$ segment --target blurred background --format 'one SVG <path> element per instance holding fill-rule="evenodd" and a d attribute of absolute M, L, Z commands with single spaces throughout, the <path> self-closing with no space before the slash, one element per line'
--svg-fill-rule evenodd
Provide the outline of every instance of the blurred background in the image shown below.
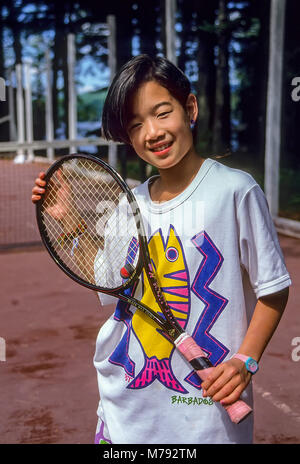
<path fill-rule="evenodd" d="M 131 149 L 120 144 L 109 144 L 101 138 L 101 115 L 104 101 L 111 79 L 120 66 L 133 56 L 143 53 L 168 57 L 188 75 L 199 104 L 196 139 L 197 150 L 203 157 L 220 156 L 219 162 L 250 172 L 265 191 L 278 232 L 293 240 L 284 242 L 286 251 L 292 259 L 299 257 L 300 217 L 300 161 L 297 137 L 300 125 L 300 38 L 299 19 L 300 9 L 298 0 L 252 0 L 246 1 L 216 0 L 109 0 L 44 1 L 0 0 L 0 240 L 2 283 L 0 334 L 6 341 L 9 362 L 0 365 L 7 383 L 2 385 L 2 402 L 12 394 L 10 384 L 19 385 L 22 365 L 29 363 L 24 374 L 40 383 L 47 378 L 46 370 L 64 368 L 49 361 L 35 365 L 33 359 L 38 357 L 31 342 L 37 339 L 53 346 L 39 353 L 41 359 L 50 359 L 56 346 L 51 337 L 60 337 L 56 327 L 73 327 L 74 338 L 89 342 L 86 360 L 91 359 L 95 337 L 101 321 L 94 314 L 96 303 L 83 289 L 78 289 L 56 270 L 42 249 L 30 197 L 35 177 L 58 157 L 75 151 L 90 153 L 103 157 L 116 167 L 124 177 L 142 181 L 155 172 L 136 157 Z M 23 429 L 13 409 L 8 409 L 1 430 L 3 442 L 47 442 L 51 419 L 44 401 L 35 411 L 37 420 L 30 417 L 29 389 L 20 400 L 24 407 Z M 82 339 L 69 321 L 61 321 L 65 314 L 53 299 L 56 293 L 58 303 L 62 298 L 79 314 L 78 301 L 90 299 L 88 322 L 77 322 L 87 328 Z M 90 441 L 91 431 L 74 437 L 71 427 L 65 427 L 66 434 L 53 432 L 48 442 Z M 86 373 L 92 393 L 85 409 L 94 412 L 97 395 L 91 365 Z M 20 333 L 27 329 L 25 347 L 34 351 L 23 361 L 24 350 L 17 350 L 16 319 Z M 35 314 L 42 302 L 52 315 L 46 322 Z M 41 264 L 51 278 L 47 283 L 48 289 L 42 292 L 43 278 L 37 272 Z M 299 317 L 293 320 L 294 336 L 300 336 Z M 80 411 L 72 404 L 69 411 L 81 418 L 83 405 Z M 286 339 L 286 358 L 290 356 L 290 338 Z M 260 436 L 260 443 L 267 439 L 263 432 Z M 43 432 L 34 434 L 38 429 L 39 423 Z M 24 417 L 28 419 L 27 430 L 24 424 Z M 44 391 L 39 383 L 36 391 Z M 299 275 L 295 266 L 294 279 Z M 33 275 L 34 286 L 29 287 Z M 59 307 L 59 315 L 52 311 Z M 53 331 L 45 326 L 53 324 Z M 80 356 L 85 352 L 77 348 Z M 19 434 L 12 436 L 17 428 Z"/>
<path fill-rule="evenodd" d="M 269 106 L 276 105 L 281 125 L 273 128 L 272 137 L 276 137 L 279 156 L 277 177 L 278 191 L 273 215 L 300 221 L 300 163 L 297 147 L 297 130 L 300 124 L 300 79 L 299 75 L 300 49 L 300 33 L 298 25 L 299 2 L 295 0 L 273 2 L 282 18 L 279 29 L 271 43 L 271 0 L 236 1 L 214 0 L 207 2 L 199 0 L 106 1 L 44 1 L 0 0 L 0 77 L 5 80 L 6 93 L 0 104 L 0 162 L 11 159 L 16 163 L 26 161 L 52 161 L 56 157 L 74 151 L 89 152 L 106 158 L 119 169 L 123 176 L 143 181 L 154 172 L 124 146 L 110 146 L 101 139 L 101 116 L 104 99 L 110 82 L 117 69 L 132 56 L 142 53 L 167 56 L 186 73 L 198 98 L 199 108 L 196 143 L 199 153 L 205 157 L 231 153 L 220 161 L 250 171 L 264 189 L 265 185 L 267 99 L 271 76 L 269 70 L 271 56 L 270 43 L 274 44 L 274 50 L 283 69 L 278 71 L 282 80 L 270 95 Z M 0 247 L 9 244 L 0 230 Z M 276 59 L 272 70 L 276 80 Z M 34 243 L 37 239 L 32 237 L 25 240 Z M 82 144 L 71 145 L 71 139 Z M 270 111 L 270 118 L 276 118 Z"/>

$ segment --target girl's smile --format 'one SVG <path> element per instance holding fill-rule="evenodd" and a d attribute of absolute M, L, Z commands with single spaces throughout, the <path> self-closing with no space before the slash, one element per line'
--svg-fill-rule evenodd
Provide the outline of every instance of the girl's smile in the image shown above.
<path fill-rule="evenodd" d="M 162 156 L 168 153 L 170 150 L 172 146 L 173 142 L 168 143 L 164 142 L 157 144 L 151 148 L 149 149 L 157 156 Z"/>

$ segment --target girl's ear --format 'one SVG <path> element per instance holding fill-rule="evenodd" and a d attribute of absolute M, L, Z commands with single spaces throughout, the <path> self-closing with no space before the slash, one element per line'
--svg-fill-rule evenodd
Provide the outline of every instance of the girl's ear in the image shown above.
<path fill-rule="evenodd" d="M 188 99 L 187 97 L 186 108 L 187 114 L 190 120 L 191 121 L 195 121 L 197 120 L 198 112 L 198 105 L 196 97 L 194 94 L 189 94 Z"/>

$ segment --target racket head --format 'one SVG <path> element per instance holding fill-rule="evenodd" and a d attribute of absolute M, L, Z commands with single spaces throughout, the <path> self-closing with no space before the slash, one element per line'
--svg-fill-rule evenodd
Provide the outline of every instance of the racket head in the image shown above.
<path fill-rule="evenodd" d="M 91 155 L 77 154 L 72 154 L 55 161 L 46 172 L 46 193 L 36 205 L 36 215 L 38 227 L 43 243 L 51 256 L 59 267 L 70 277 L 77 282 L 91 289 L 105 293 L 117 294 L 129 287 L 137 280 L 142 270 L 143 264 L 140 251 L 140 243 L 145 235 L 139 209 L 134 196 L 128 186 L 117 172 L 101 159 Z M 126 280 L 121 276 L 120 272 L 127 262 L 130 266 L 131 275 Z M 84 250 L 84 256 L 78 257 L 80 250 Z M 84 248 L 80 249 L 84 239 L 86 243 Z"/>

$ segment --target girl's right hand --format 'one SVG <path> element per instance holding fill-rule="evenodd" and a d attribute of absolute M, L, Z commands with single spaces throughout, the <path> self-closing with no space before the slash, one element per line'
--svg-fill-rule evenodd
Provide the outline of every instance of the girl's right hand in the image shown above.
<path fill-rule="evenodd" d="M 68 221 L 65 225 L 66 230 L 73 227 L 73 225 L 79 221 L 79 216 L 74 207 L 72 208 L 72 197 L 70 185 L 68 183 L 65 179 L 60 169 L 58 169 L 56 173 L 56 188 L 54 191 L 52 185 L 52 195 L 54 194 L 52 201 L 46 208 L 46 212 L 53 218 L 60 221 L 64 221 L 64 217 L 68 216 Z M 35 185 L 32 190 L 32 196 L 31 198 L 33 203 L 37 203 L 41 199 L 43 195 L 47 194 L 46 188 L 45 173 L 40 171 L 39 177 L 35 181 Z M 72 210 L 72 214 L 69 213 Z"/>
<path fill-rule="evenodd" d="M 44 179 L 46 174 L 44 172 L 40 172 L 39 176 L 35 181 L 35 185 L 32 190 L 32 195 L 31 199 L 33 203 L 37 203 L 45 193 L 47 191 L 45 190 L 46 182 Z"/>

